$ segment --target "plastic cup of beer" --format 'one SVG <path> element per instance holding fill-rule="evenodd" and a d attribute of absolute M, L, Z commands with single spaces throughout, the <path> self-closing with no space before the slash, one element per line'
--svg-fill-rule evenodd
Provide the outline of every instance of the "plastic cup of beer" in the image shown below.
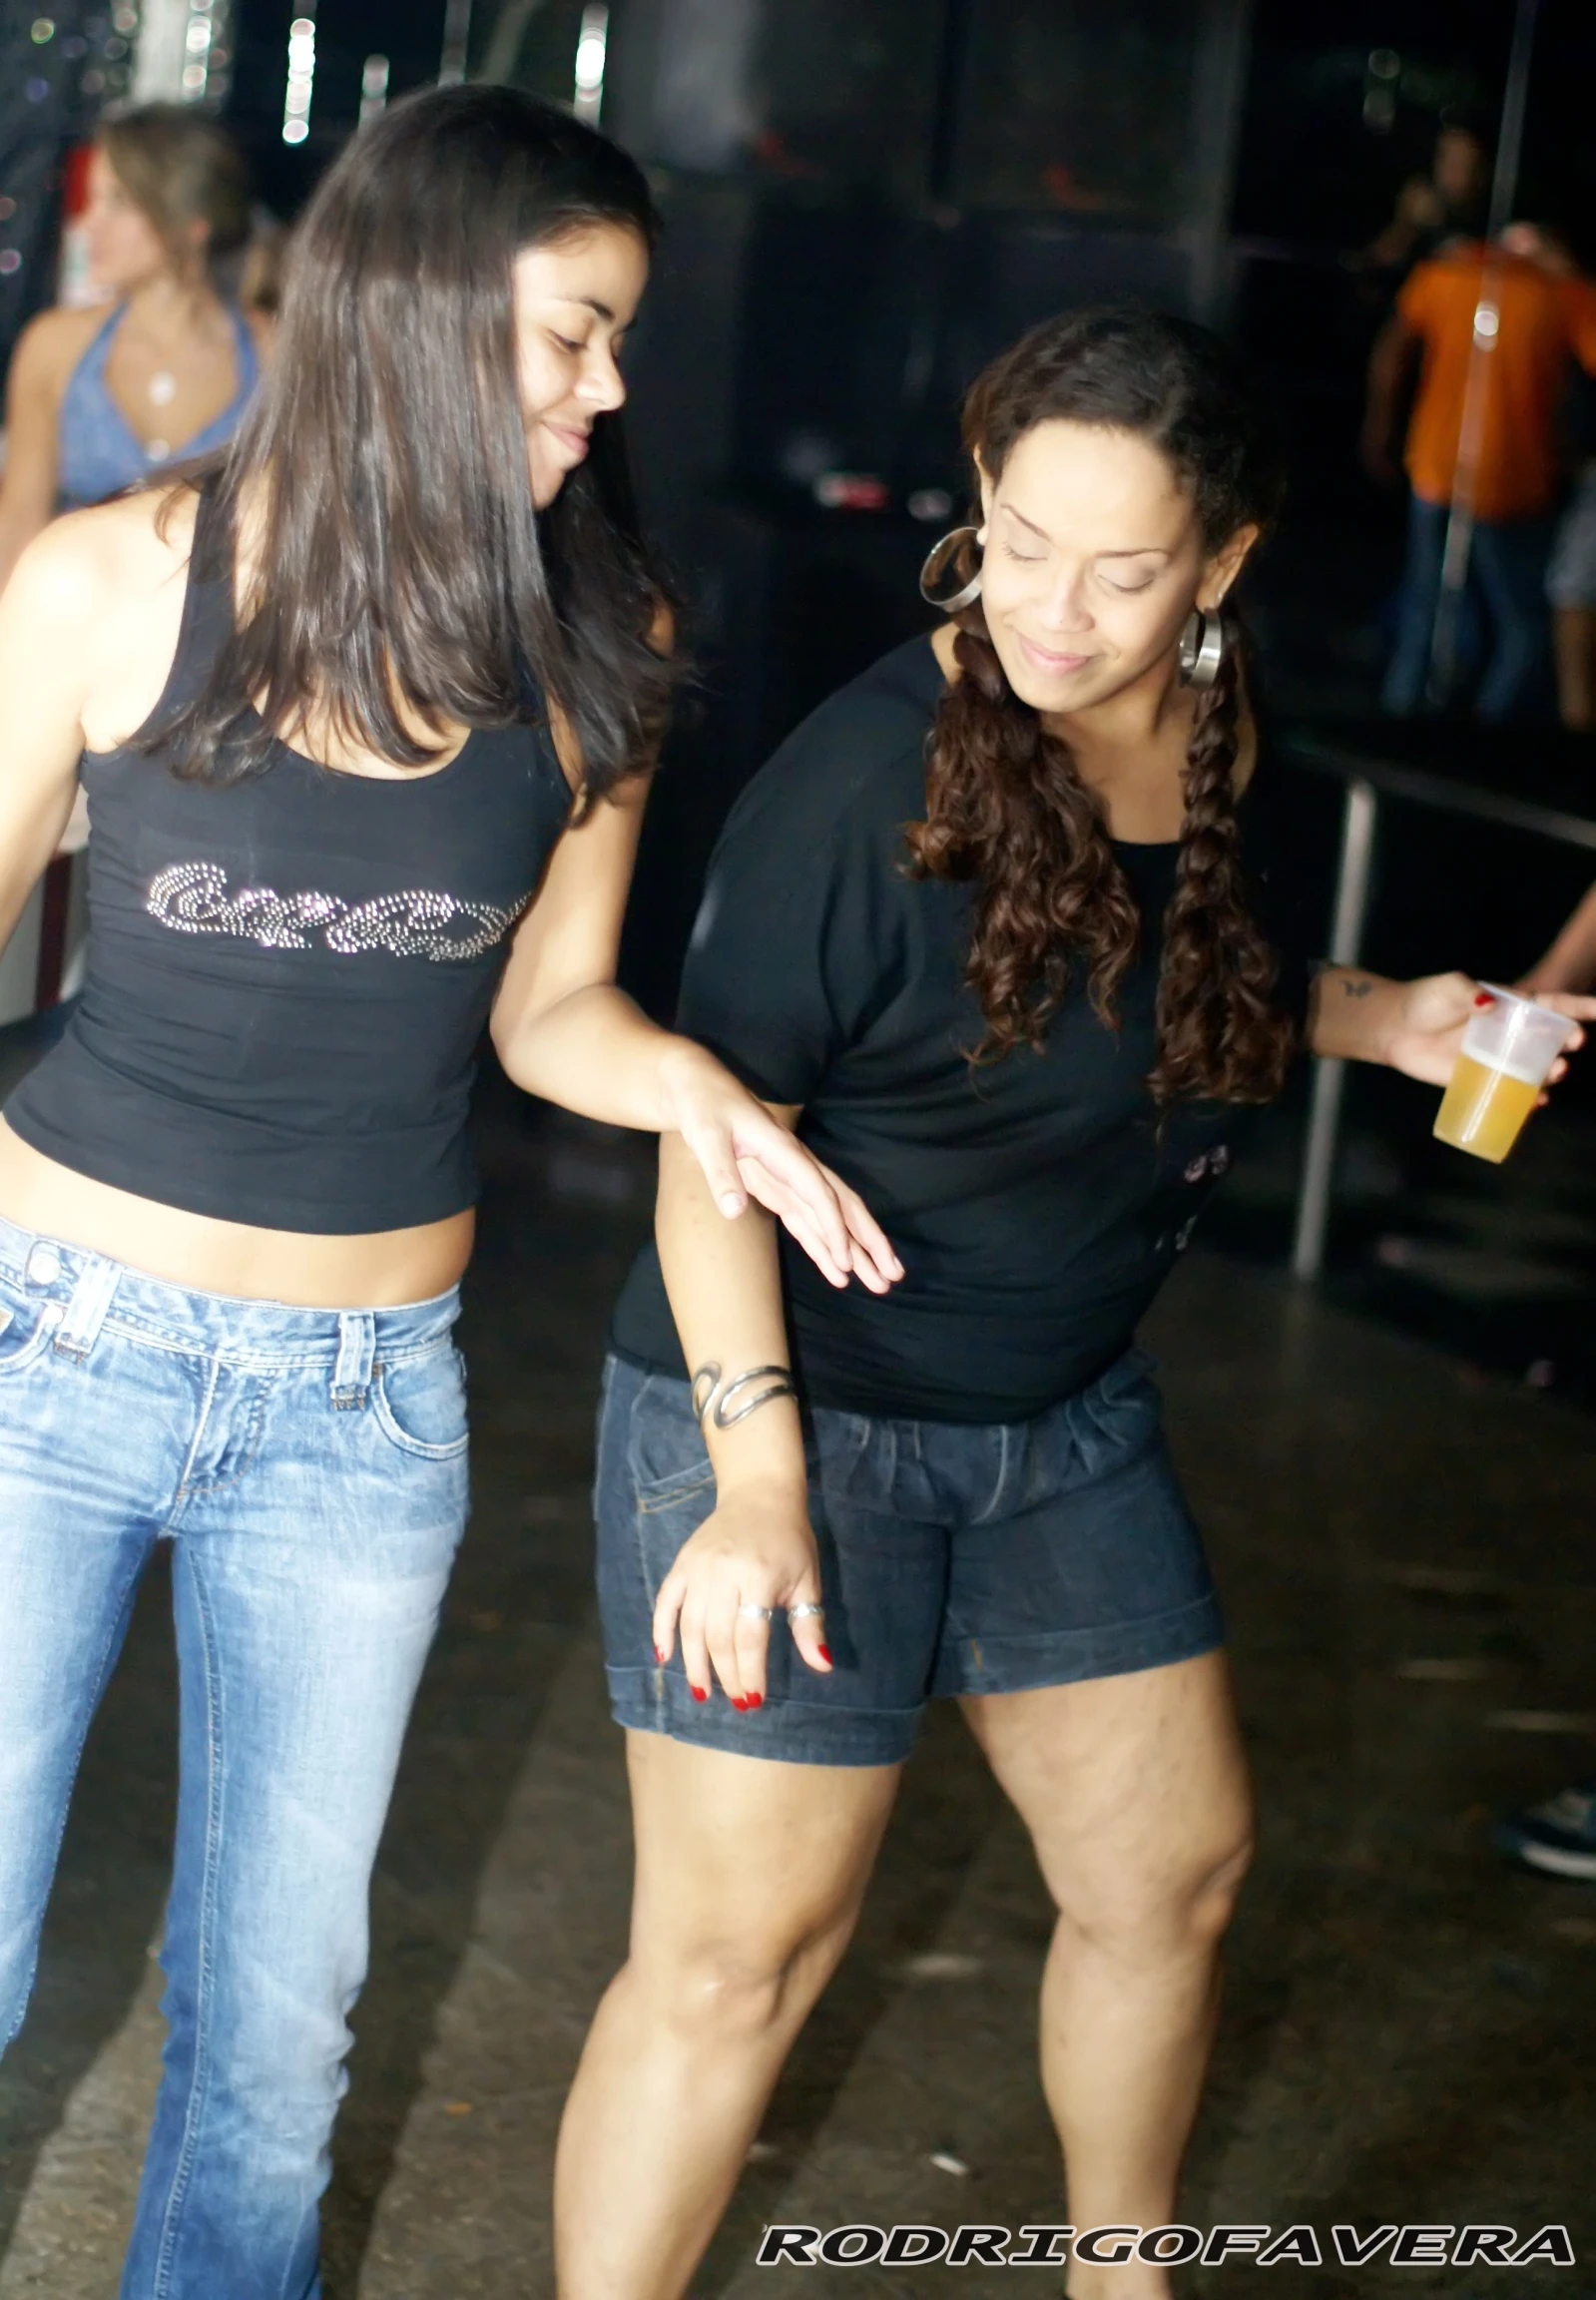
<path fill-rule="evenodd" d="M 1483 983 L 1493 1003 L 1476 1010 L 1467 1024 L 1460 1053 L 1432 1130 L 1437 1138 L 1474 1156 L 1497 1164 L 1506 1158 L 1539 1097 L 1553 1063 L 1576 1027 L 1568 1018 L 1496 985 Z"/>

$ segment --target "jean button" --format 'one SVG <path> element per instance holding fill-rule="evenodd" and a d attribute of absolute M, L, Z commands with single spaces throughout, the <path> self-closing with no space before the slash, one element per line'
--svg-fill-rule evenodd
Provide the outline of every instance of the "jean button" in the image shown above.
<path fill-rule="evenodd" d="M 61 1275 L 61 1261 L 57 1251 L 51 1244 L 40 1242 L 31 1247 L 26 1266 L 26 1278 L 29 1283 L 41 1286 L 55 1285 Z"/>

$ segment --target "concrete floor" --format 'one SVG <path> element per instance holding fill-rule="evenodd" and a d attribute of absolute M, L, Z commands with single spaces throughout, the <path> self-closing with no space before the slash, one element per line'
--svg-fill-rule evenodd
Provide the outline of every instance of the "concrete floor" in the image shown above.
<path fill-rule="evenodd" d="M 1151 1337 L 1164 1358 L 1174 1437 L 1225 1587 L 1264 1823 L 1260 1862 L 1234 1937 L 1229 2002 L 1183 2207 L 1192 2222 L 1331 2223 L 1569 2225 L 1581 2267 L 1283 2271 L 1312 2293 L 1596 2291 L 1596 1894 L 1515 1874 L 1490 1849 L 1494 1812 L 1592 1767 L 1596 1713 L 1596 1452 L 1590 1421 L 1324 1307 L 1241 1265 L 1197 1252 L 1160 1305 Z M 549 2293 L 549 2168 L 561 2101 L 592 2006 L 623 1951 L 629 1839 L 619 1739 L 607 1720 L 591 1609 L 586 1485 L 595 1375 L 607 1306 L 646 1217 L 646 1179 L 635 1154 L 500 1120 L 467 1330 L 476 1422 L 476 1517 L 420 1703 L 375 1886 L 375 1953 L 326 2217 L 328 2300 L 501 2300 Z M 743 2300 L 770 2286 L 752 2258 L 766 2220 L 1019 2224 L 1057 2214 L 1055 2158 L 1033 2068 L 1033 2002 L 1049 1921 L 1024 1843 L 951 1714 L 934 1718 L 911 1770 L 858 1942 L 800 2045 L 699 2292 Z M 172 1690 L 162 1586 L 152 1583 L 84 1765 L 33 2013 L 0 2074 L 0 2299 L 110 2300 L 160 2044 L 149 1942 L 159 1923 L 172 1787 Z M 802 2289 L 881 2295 L 990 2288 L 996 2272 L 817 2268 Z M 1246 2267 L 1198 2272 L 1192 2291 L 1253 2289 Z"/>

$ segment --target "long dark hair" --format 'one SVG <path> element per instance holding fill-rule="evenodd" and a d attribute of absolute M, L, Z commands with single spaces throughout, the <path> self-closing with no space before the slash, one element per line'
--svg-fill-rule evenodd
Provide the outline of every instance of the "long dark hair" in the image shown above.
<path fill-rule="evenodd" d="M 967 975 L 986 1025 L 977 1058 L 997 1058 L 1024 1042 L 1038 1046 L 1078 964 L 1084 964 L 1091 1000 L 1107 1019 L 1141 936 L 1139 910 L 1069 749 L 1010 688 L 978 603 L 959 614 L 954 653 L 961 675 L 942 698 L 929 751 L 926 820 L 907 833 L 916 874 L 977 882 Z M 1131 306 L 1075 311 L 1038 326 L 985 370 L 968 393 L 963 412 L 964 444 L 994 482 L 1016 442 L 1038 423 L 1060 418 L 1141 435 L 1165 453 L 1193 501 L 1206 547 L 1213 551 L 1248 523 L 1267 524 L 1278 505 L 1278 476 L 1265 429 L 1223 346 L 1198 325 Z M 1160 1105 L 1182 1098 L 1265 1101 L 1279 1091 L 1294 1043 L 1293 1024 L 1272 1002 L 1277 959 L 1249 908 L 1232 781 L 1243 692 L 1241 632 L 1232 618 L 1221 676 L 1197 701 L 1185 768 L 1185 816 L 1176 888 L 1166 916 L 1157 1012 L 1159 1057 L 1149 1083 Z"/>
<path fill-rule="evenodd" d="M 440 734 L 446 722 L 493 729 L 529 719 L 547 702 L 561 712 L 581 750 L 584 802 L 605 793 L 646 759 L 663 717 L 672 671 L 649 641 L 665 594 L 642 543 L 617 414 L 597 417 L 588 456 L 542 513 L 533 507 L 518 382 L 511 268 L 518 253 L 598 222 L 627 226 L 652 247 L 659 220 L 641 170 L 615 144 L 563 112 L 510 88 L 474 85 L 430 91 L 397 104 L 354 138 L 318 188 L 293 239 L 271 369 L 217 478 L 219 533 L 230 538 L 248 518 L 257 571 L 235 629 L 197 695 L 143 738 L 172 748 L 174 771 L 192 779 L 233 780 L 266 764 L 274 730 L 313 706 L 344 739 L 401 766 L 428 764 L 436 750 L 405 731 L 401 704 Z"/>

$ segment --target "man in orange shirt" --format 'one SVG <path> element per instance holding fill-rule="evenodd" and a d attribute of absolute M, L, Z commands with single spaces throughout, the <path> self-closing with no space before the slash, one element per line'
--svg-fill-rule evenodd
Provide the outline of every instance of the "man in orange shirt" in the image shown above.
<path fill-rule="evenodd" d="M 1454 493 L 1474 514 L 1469 578 L 1491 624 L 1491 648 L 1474 700 L 1479 717 L 1500 721 L 1533 706 L 1549 683 L 1549 636 L 1544 581 L 1561 481 L 1560 420 L 1572 359 L 1596 374 L 1596 288 L 1578 278 L 1557 276 L 1537 261 L 1477 242 L 1458 242 L 1412 272 L 1372 352 L 1363 457 L 1377 476 L 1394 478 L 1391 456 L 1395 414 L 1417 363 L 1421 362 L 1404 458 L 1412 492 L 1398 637 L 1383 693 L 1387 710 L 1410 715 L 1424 700 L 1445 533 Z M 1472 452 L 1459 456 L 1475 335 L 1482 344 L 1483 395 L 1470 427 Z"/>

